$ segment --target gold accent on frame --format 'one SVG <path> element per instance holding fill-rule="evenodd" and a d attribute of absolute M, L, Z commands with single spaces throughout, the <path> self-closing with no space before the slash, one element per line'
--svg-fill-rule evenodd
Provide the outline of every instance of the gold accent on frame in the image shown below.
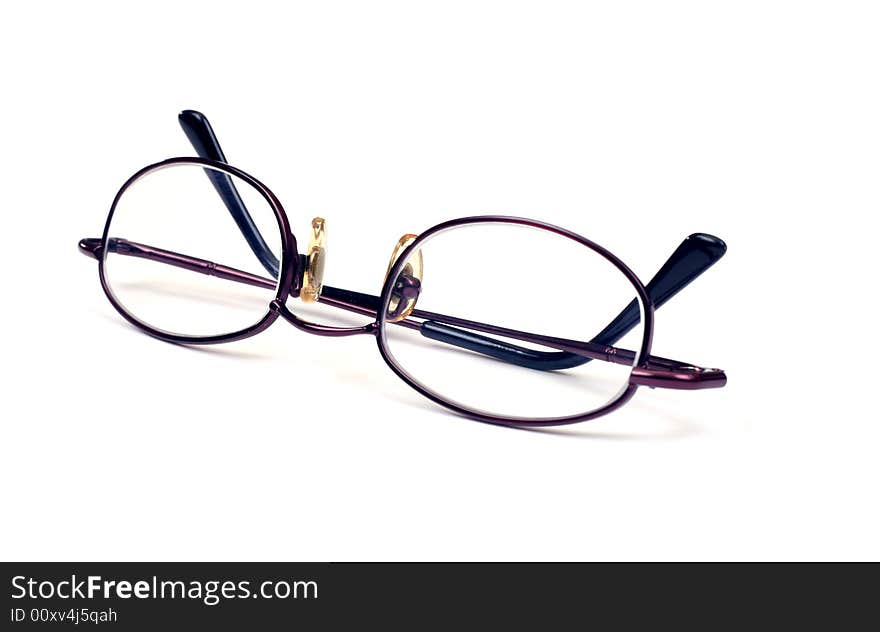
<path fill-rule="evenodd" d="M 308 251 L 306 257 L 307 261 L 303 276 L 303 286 L 299 297 L 306 303 L 316 303 L 322 290 L 326 253 L 326 242 L 325 219 L 317 217 L 312 220 Z"/>
<path fill-rule="evenodd" d="M 398 241 L 393 251 L 386 270 L 385 279 L 386 281 L 400 253 L 413 241 L 418 237 L 414 234 L 405 234 Z M 420 278 L 422 264 L 421 251 L 418 251 L 418 258 L 419 276 Z"/>
<path fill-rule="evenodd" d="M 415 296 L 407 298 L 407 302 L 401 309 L 400 302 L 403 298 L 402 293 L 392 292 L 387 311 L 386 318 L 388 322 L 398 322 L 403 320 L 411 314 L 415 307 L 418 297 L 418 292 L 423 276 L 423 256 L 420 248 L 410 255 L 398 278 L 407 277 L 410 281 L 414 280 L 418 285 Z M 399 256 L 418 236 L 414 234 L 405 234 L 399 240 L 392 253 L 385 276 L 386 281 Z"/>

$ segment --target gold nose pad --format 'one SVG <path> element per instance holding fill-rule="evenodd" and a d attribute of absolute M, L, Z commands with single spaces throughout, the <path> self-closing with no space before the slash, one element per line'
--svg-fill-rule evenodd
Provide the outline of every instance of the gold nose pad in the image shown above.
<path fill-rule="evenodd" d="M 306 265 L 303 275 L 303 286 L 299 297 L 306 303 L 315 303 L 321 294 L 326 254 L 326 243 L 325 222 L 323 218 L 317 217 L 312 220 L 312 227 L 306 259 Z"/>
<path fill-rule="evenodd" d="M 406 263 L 396 279 L 386 314 L 386 321 L 391 322 L 397 322 L 401 321 L 410 315 L 414 309 L 420 292 L 423 275 L 423 260 L 422 253 L 420 249 L 410 254 Z M 400 239 L 395 247 L 389 262 L 385 277 L 387 279 L 399 256 L 418 236 L 413 234 L 405 234 Z"/>

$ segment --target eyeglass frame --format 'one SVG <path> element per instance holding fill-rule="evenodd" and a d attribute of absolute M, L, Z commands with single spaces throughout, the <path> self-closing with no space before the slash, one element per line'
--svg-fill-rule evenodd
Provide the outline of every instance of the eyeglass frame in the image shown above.
<path fill-rule="evenodd" d="M 727 376 L 721 369 L 710 369 L 650 355 L 654 324 L 655 303 L 663 304 L 719 259 L 727 249 L 720 239 L 700 233 L 688 237 L 649 283 L 650 291 L 624 262 L 602 246 L 570 230 L 537 220 L 500 215 L 483 215 L 458 218 L 435 225 L 413 239 L 393 262 L 379 297 L 325 286 L 334 297 L 320 302 L 376 317 L 374 322 L 354 327 L 339 327 L 304 321 L 287 308 L 288 297 L 299 297 L 307 258 L 298 253 L 297 242 L 279 198 L 257 178 L 227 163 L 206 116 L 189 109 L 180 114 L 180 122 L 201 157 L 175 157 L 142 168 L 124 183 L 114 197 L 101 238 L 80 239 L 79 251 L 98 260 L 99 276 L 103 291 L 115 309 L 132 325 L 163 341 L 188 345 L 217 344 L 250 338 L 271 326 L 280 316 L 300 331 L 325 336 L 375 335 L 381 357 L 397 376 L 427 399 L 468 418 L 487 423 L 523 427 L 554 426 L 582 422 L 608 414 L 626 404 L 641 386 L 692 390 L 725 386 Z M 426 322 L 416 323 L 424 336 L 475 351 L 530 368 L 547 370 L 539 361 L 546 355 L 579 355 L 572 366 L 596 359 L 627 365 L 626 354 L 632 354 L 630 377 L 618 394 L 601 407 L 581 414 L 539 418 L 528 418 L 499 415 L 468 408 L 425 387 L 399 365 L 388 348 L 385 332 L 390 297 L 410 255 L 436 233 L 462 226 L 487 223 L 519 225 L 550 232 L 576 242 L 593 251 L 621 272 L 633 287 L 638 305 L 638 319 L 634 319 L 632 302 L 595 340 L 608 332 L 615 342 L 640 321 L 644 323 L 639 351 L 620 350 L 611 344 L 567 340 L 517 331 L 443 315 L 422 312 L 441 317 L 439 331 L 425 332 Z M 201 165 L 210 176 L 210 170 L 237 177 L 255 189 L 270 206 L 280 229 L 281 248 L 276 291 L 263 317 L 253 325 L 231 333 L 209 336 L 189 336 L 168 332 L 145 323 L 129 313 L 114 294 L 105 274 L 104 263 L 107 253 L 123 244 L 110 242 L 109 231 L 119 201 L 131 185 L 152 171 L 184 164 Z M 139 249 L 138 256 L 235 281 L 262 285 L 271 280 L 189 256 L 127 241 L 124 247 Z M 263 240 L 231 182 L 211 176 L 214 185 L 256 255 L 271 274 L 273 263 Z M 466 323 L 467 328 L 488 333 L 525 340 L 554 348 L 557 352 L 538 352 L 513 345 L 481 344 L 482 335 L 457 335 L 454 323 Z M 379 301 L 375 310 L 364 306 Z"/>

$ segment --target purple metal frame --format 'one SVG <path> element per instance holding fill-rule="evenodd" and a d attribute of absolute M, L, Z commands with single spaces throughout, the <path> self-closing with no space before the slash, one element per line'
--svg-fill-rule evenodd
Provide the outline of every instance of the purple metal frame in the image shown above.
<path fill-rule="evenodd" d="M 589 420 L 611 412 L 626 403 L 640 386 L 685 389 L 716 388 L 726 384 L 725 373 L 718 369 L 707 369 L 650 355 L 654 321 L 652 301 L 642 282 L 620 259 L 599 245 L 571 231 L 539 221 L 498 215 L 467 217 L 444 222 L 425 231 L 402 252 L 386 279 L 379 297 L 352 291 L 326 287 L 319 301 L 327 305 L 375 317 L 376 321 L 360 327 L 336 327 L 312 323 L 299 318 L 286 307 L 286 298 L 298 296 L 302 277 L 302 262 L 285 211 L 276 196 L 256 178 L 228 164 L 201 158 L 182 157 L 169 159 L 143 168 L 126 181 L 114 198 L 101 238 L 86 238 L 79 242 L 80 251 L 98 260 L 101 285 L 112 305 L 127 321 L 156 338 L 178 344 L 214 344 L 242 339 L 255 335 L 270 326 L 280 315 L 297 329 L 323 336 L 375 335 L 382 358 L 400 378 L 425 397 L 464 416 L 484 422 L 512 426 L 545 426 L 566 424 Z M 637 352 L 608 345 L 551 337 L 416 309 L 407 318 L 392 324 L 422 331 L 426 322 L 457 327 L 537 344 L 596 360 L 633 366 L 629 381 L 613 399 L 601 408 L 583 414 L 539 419 L 499 416 L 472 409 L 445 398 L 418 382 L 400 366 L 388 348 L 385 327 L 395 282 L 402 272 L 409 254 L 437 233 L 461 226 L 484 223 L 515 224 L 548 231 L 574 241 L 598 254 L 623 274 L 633 287 L 644 323 L 642 339 Z M 147 245 L 109 236 L 110 226 L 120 198 L 133 183 L 153 171 L 180 164 L 202 165 L 239 178 L 254 187 L 273 209 L 281 235 L 282 249 L 279 277 L 276 281 L 213 262 Z M 269 303 L 266 314 L 254 325 L 232 333 L 209 337 L 184 336 L 155 328 L 129 313 L 114 295 L 105 275 L 104 264 L 107 254 L 112 253 L 142 258 L 228 280 L 276 290 L 275 298 Z"/>

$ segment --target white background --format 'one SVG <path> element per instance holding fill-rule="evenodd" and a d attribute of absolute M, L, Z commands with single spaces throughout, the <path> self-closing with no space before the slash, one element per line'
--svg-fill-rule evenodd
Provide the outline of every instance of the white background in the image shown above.
<path fill-rule="evenodd" d="M 518 559 L 879 559 L 876 244 L 874 224 L 880 200 L 880 24 L 874 3 L 827 2 L 523 3 L 227 3 L 9 2 L 0 9 L 0 172 L 2 179 L 2 397 L 0 558 L 9 559 L 381 560 Z M 206 351 L 161 344 L 126 325 L 100 292 L 96 263 L 77 254 L 78 238 L 99 235 L 113 196 L 126 177 L 149 161 L 193 153 L 175 120 L 184 107 L 208 114 L 232 163 L 258 176 L 280 196 L 302 241 L 313 215 L 327 217 L 330 243 L 327 282 L 376 292 L 396 238 L 452 217 L 488 212 L 522 215 L 564 225 L 611 248 L 647 281 L 685 235 L 704 230 L 727 240 L 728 256 L 658 312 L 654 353 L 727 369 L 729 387 L 705 392 L 641 391 L 627 408 L 595 422 L 547 432 L 509 430 L 460 419 L 420 398 L 385 367 L 371 337 L 332 339 L 308 336 L 280 322 L 257 338 Z"/>

